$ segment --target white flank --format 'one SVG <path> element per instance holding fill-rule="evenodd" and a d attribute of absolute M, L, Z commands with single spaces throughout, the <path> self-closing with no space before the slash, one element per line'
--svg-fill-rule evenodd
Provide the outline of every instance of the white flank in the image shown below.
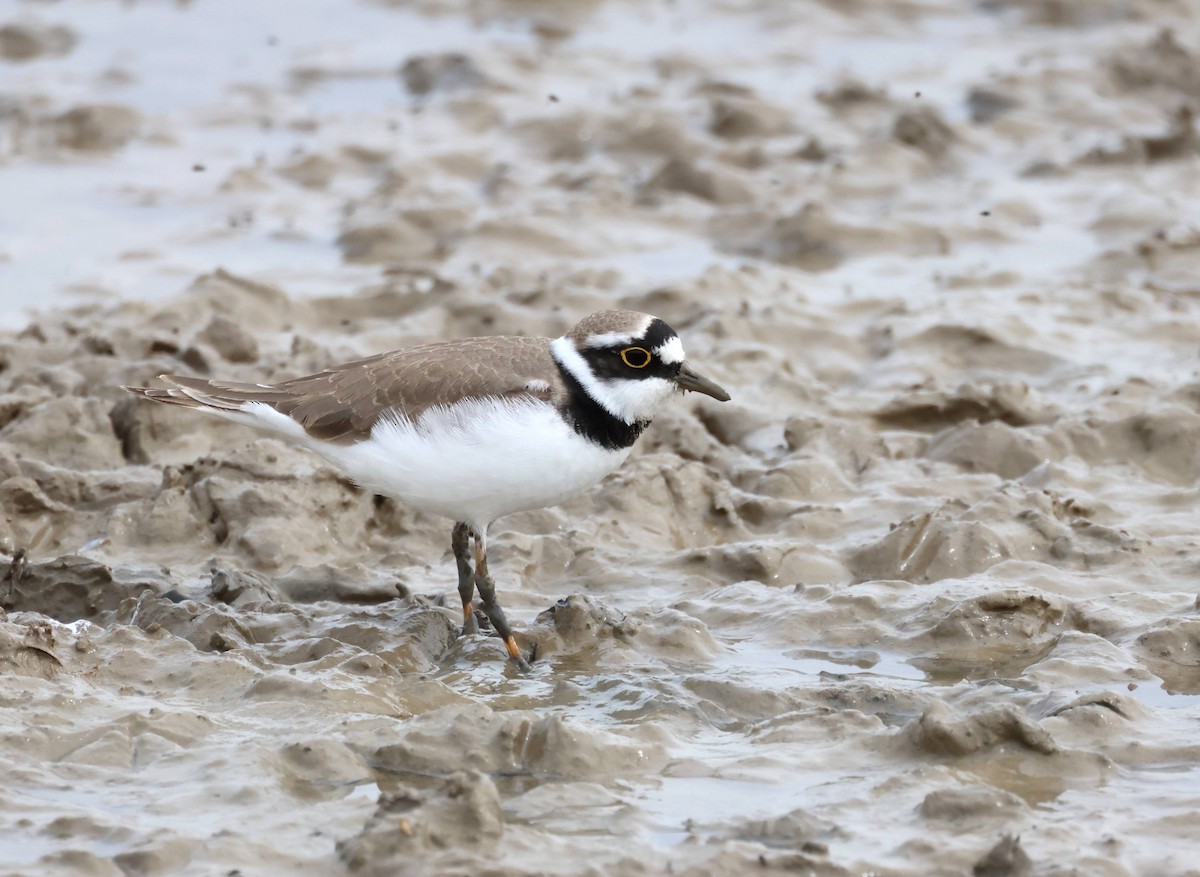
<path fill-rule="evenodd" d="M 363 487 L 395 498 L 419 510 L 470 523 L 480 529 L 498 517 L 517 511 L 555 505 L 590 487 L 621 465 L 630 450 L 608 451 L 574 432 L 552 406 L 539 401 L 491 398 L 467 400 L 450 406 L 430 408 L 415 423 L 397 416 L 379 421 L 368 440 L 346 446 L 306 440 L 305 444 L 337 466 Z"/>
<path fill-rule="evenodd" d="M 683 363 L 685 356 L 682 344 L 678 336 L 674 336 L 654 351 L 657 356 L 666 364 L 670 364 Z"/>
<path fill-rule="evenodd" d="M 628 457 L 629 449 L 607 450 L 575 433 L 551 405 L 531 399 L 486 398 L 428 409 L 415 423 L 399 417 L 384 418 L 374 428 L 369 439 L 344 445 L 311 438 L 297 422 L 262 402 L 243 403 L 239 409 L 200 408 L 196 410 L 291 439 L 328 460 L 364 488 L 393 497 L 418 510 L 469 523 L 481 532 L 494 519 L 513 512 L 558 504 L 587 489 L 615 470 Z"/>
<path fill-rule="evenodd" d="M 658 411 L 659 406 L 674 392 L 675 384 L 671 381 L 658 377 L 633 379 L 597 379 L 584 358 L 579 353 L 570 339 L 564 336 L 552 341 L 551 350 L 554 357 L 581 385 L 590 397 L 615 417 L 628 424 L 641 420 L 650 420 Z"/>
<path fill-rule="evenodd" d="M 265 403 L 255 402 L 242 403 L 237 407 L 220 407 L 210 399 L 198 391 L 182 389 L 171 389 L 169 393 L 182 397 L 191 398 L 202 406 L 191 410 L 206 414 L 295 440 L 307 441 L 307 435 L 298 423 Z"/>
<path fill-rule="evenodd" d="M 230 416 L 229 419 L 245 423 L 263 430 L 275 433 L 294 440 L 298 440 L 311 445 L 311 439 L 300 424 L 287 415 L 281 413 L 266 403 L 256 402 L 247 402 L 241 406 L 243 417 Z"/>

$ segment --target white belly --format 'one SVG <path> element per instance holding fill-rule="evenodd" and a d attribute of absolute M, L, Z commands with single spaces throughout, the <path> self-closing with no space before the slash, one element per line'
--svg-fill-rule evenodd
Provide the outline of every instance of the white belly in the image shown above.
<path fill-rule="evenodd" d="M 429 409 L 414 423 L 394 418 L 377 423 L 369 440 L 349 446 L 308 444 L 367 489 L 396 498 L 414 508 L 482 528 L 496 518 L 512 512 L 555 505 L 592 486 L 624 462 L 630 449 L 606 450 L 573 431 L 552 408 L 540 402 L 492 399 L 466 401 L 449 408 Z"/>

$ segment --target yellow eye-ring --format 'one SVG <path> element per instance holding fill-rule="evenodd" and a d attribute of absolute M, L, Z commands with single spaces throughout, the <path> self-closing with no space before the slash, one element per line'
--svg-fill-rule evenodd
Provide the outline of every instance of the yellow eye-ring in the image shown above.
<path fill-rule="evenodd" d="M 629 347 L 620 351 L 620 355 L 624 363 L 631 368 L 640 369 L 646 367 L 651 362 L 652 356 L 650 352 L 644 348 L 640 347 Z"/>

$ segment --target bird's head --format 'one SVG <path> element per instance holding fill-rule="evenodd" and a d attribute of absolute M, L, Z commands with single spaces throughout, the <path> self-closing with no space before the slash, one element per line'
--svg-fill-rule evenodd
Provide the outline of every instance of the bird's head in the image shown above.
<path fill-rule="evenodd" d="M 650 421 L 668 397 L 676 391 L 699 391 L 721 402 L 731 399 L 724 389 L 686 363 L 682 344 L 676 332 L 662 320 L 648 314 L 622 310 L 606 310 L 587 316 L 567 333 L 552 343 L 552 352 L 559 365 L 575 378 L 589 396 L 612 415 L 628 424 Z"/>

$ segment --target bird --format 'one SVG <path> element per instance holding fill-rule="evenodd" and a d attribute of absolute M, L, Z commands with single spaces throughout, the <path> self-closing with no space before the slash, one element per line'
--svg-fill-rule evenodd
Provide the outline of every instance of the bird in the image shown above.
<path fill-rule="evenodd" d="M 160 374 L 169 388 L 126 386 L 122 388 L 141 398 L 202 412 L 286 438 L 318 454 L 362 488 L 392 498 L 415 509 L 452 520 L 451 547 L 457 566 L 464 635 L 479 633 L 475 600 L 520 672 L 530 671 L 500 604 L 487 560 L 487 533 L 491 522 L 510 513 L 556 505 L 590 488 L 620 466 L 662 405 L 680 391 L 698 392 L 725 403 L 730 394 L 687 362 L 679 335 L 659 317 L 627 310 L 603 310 L 585 317 L 561 337 L 487 336 L 428 343 L 383 353 L 277 383 L 249 383 Z"/>

